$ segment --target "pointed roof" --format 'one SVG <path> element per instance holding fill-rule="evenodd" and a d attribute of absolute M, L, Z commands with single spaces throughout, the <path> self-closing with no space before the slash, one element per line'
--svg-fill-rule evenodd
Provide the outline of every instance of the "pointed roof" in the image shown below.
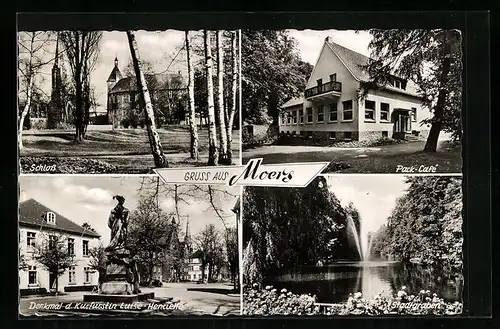
<path fill-rule="evenodd" d="M 282 107 L 285 108 L 301 105 L 304 103 L 303 93 L 301 96 L 297 98 L 293 98 L 284 103 Z"/>
<path fill-rule="evenodd" d="M 29 199 L 19 204 L 19 226 L 26 226 L 52 230 L 95 238 L 100 238 L 99 234 L 86 229 L 52 210 L 44 205 L 33 199 Z M 48 212 L 53 212 L 56 216 L 56 220 L 55 225 L 49 224 L 43 219 L 43 215 Z"/>
<path fill-rule="evenodd" d="M 354 51 L 338 44 L 332 41 L 332 38 L 328 37 L 325 40 L 325 42 L 334 53 L 346 67 L 356 80 L 366 82 L 370 80 L 370 76 L 368 72 L 362 68 L 367 64 L 374 59 Z M 419 96 L 417 92 L 417 88 L 415 84 L 409 79 L 407 79 L 407 83 L 406 90 L 404 90 L 390 86 L 384 87 L 389 90 L 407 94 L 414 96 Z"/>
<path fill-rule="evenodd" d="M 118 67 L 118 61 L 116 57 L 115 58 L 115 63 L 114 67 L 109 76 L 107 82 L 117 81 L 123 78 L 123 76 L 120 71 Z"/>

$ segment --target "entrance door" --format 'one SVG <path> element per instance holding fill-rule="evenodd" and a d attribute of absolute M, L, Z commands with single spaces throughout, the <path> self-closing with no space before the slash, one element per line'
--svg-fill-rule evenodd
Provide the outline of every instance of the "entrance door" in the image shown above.
<path fill-rule="evenodd" d="M 403 110 L 397 109 L 392 113 L 391 117 L 393 124 L 393 138 L 405 139 L 405 133 L 411 131 L 411 125 L 410 116 L 408 110 Z"/>

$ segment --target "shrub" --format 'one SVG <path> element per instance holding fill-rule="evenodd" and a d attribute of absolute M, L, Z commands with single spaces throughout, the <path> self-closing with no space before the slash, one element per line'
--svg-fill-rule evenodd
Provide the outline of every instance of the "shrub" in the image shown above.
<path fill-rule="evenodd" d="M 375 297 L 364 299 L 361 292 L 351 294 L 346 302 L 338 304 L 329 305 L 316 303 L 316 297 L 309 295 L 297 295 L 283 289 L 279 292 L 271 286 L 267 286 L 263 289 L 259 289 L 258 285 L 254 284 L 251 288 L 244 287 L 244 293 L 243 298 L 245 315 L 457 315 L 462 313 L 463 305 L 459 302 L 446 302 L 428 290 L 422 290 L 415 294 L 410 294 L 404 286 L 393 296 L 384 296 L 380 293 Z"/>
<path fill-rule="evenodd" d="M 158 279 L 154 279 L 152 282 L 152 286 L 155 287 L 162 287 L 163 283 L 159 280 Z"/>

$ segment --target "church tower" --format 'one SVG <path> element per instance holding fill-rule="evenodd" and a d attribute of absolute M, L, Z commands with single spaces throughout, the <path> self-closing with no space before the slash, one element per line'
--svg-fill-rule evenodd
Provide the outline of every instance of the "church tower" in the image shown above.
<path fill-rule="evenodd" d="M 59 36 L 57 33 L 56 44 L 54 63 L 52 69 L 51 99 L 47 115 L 47 127 L 50 129 L 56 128 L 58 123 L 62 121 L 63 112 L 62 95 L 62 86 L 61 69 L 59 65 Z"/>
<path fill-rule="evenodd" d="M 189 219 L 187 219 L 186 226 L 186 231 L 184 239 L 184 243 L 185 247 L 186 255 L 188 255 L 192 254 L 193 250 L 192 246 L 192 242 L 190 234 L 189 225 Z"/>
<path fill-rule="evenodd" d="M 117 57 L 115 57 L 114 62 L 114 67 L 109 76 L 107 82 L 107 89 L 108 93 L 109 93 L 119 80 L 123 78 L 118 66 L 118 61 Z"/>

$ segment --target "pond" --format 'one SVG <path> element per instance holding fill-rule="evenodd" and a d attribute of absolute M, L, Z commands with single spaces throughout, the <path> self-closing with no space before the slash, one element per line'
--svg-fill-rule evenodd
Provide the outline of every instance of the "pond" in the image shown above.
<path fill-rule="evenodd" d="M 317 302 L 328 303 L 338 303 L 345 302 L 351 293 L 362 292 L 364 298 L 375 297 L 379 292 L 383 295 L 391 295 L 397 292 L 402 286 L 406 286 L 407 292 L 416 294 L 421 290 L 428 290 L 449 302 L 462 301 L 463 279 L 445 279 L 445 275 L 436 270 L 431 270 L 418 264 L 389 261 L 357 262 L 346 261 L 324 266 L 306 266 L 296 271 L 283 272 L 264 282 L 280 290 L 284 288 L 297 294 L 309 294 L 317 296 Z"/>

